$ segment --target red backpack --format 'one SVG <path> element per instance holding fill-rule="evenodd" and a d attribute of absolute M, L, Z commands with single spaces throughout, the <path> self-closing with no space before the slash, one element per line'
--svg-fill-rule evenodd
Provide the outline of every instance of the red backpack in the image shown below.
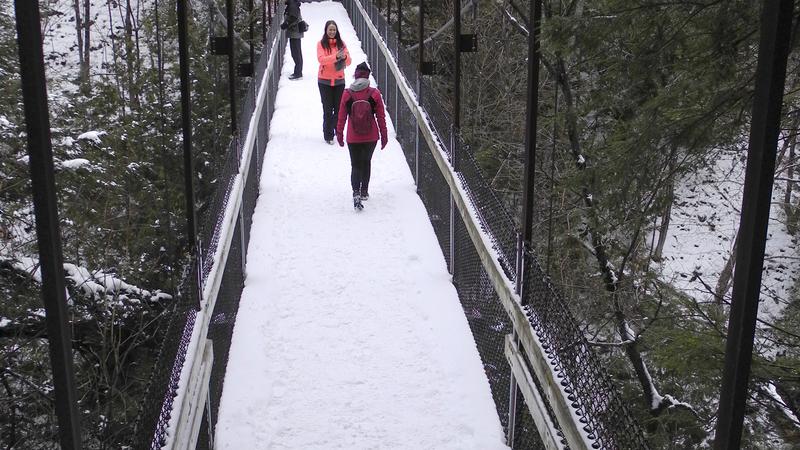
<path fill-rule="evenodd" d="M 354 92 L 350 90 L 350 99 L 348 100 L 347 107 L 350 121 L 354 132 L 361 135 L 369 134 L 372 130 L 374 121 L 374 115 L 375 101 L 372 96 L 373 87 L 368 87 L 365 91 L 367 94 L 367 99 L 354 99 Z"/>

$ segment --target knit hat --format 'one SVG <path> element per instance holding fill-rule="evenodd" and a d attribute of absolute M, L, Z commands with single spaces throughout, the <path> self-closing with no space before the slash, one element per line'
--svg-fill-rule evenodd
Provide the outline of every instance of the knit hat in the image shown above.
<path fill-rule="evenodd" d="M 370 74 L 370 69 L 366 63 L 367 62 L 362 62 L 356 66 L 355 72 L 354 74 L 354 78 L 358 79 L 359 78 L 368 78 Z"/>

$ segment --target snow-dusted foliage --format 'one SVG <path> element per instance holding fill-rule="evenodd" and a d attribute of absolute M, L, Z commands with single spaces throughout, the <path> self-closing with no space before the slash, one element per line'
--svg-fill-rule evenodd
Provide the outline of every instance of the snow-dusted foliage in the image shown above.
<path fill-rule="evenodd" d="M 84 0 L 49 0 L 40 2 L 61 239 L 80 402 L 86 448 L 120 448 L 131 438 L 139 403 L 160 345 L 158 340 L 186 257 L 182 168 L 179 121 L 180 117 L 174 3 L 151 0 L 124 2 Z M 55 424 L 43 308 L 39 286 L 35 224 L 32 204 L 12 1 L 0 0 L 0 147 L 0 431 L 0 441 L 14 448 L 52 448 L 55 444 Z M 225 60 L 207 58 L 206 6 L 196 4 L 191 30 L 196 121 L 197 168 L 204 180 L 198 184 L 198 207 L 203 208 L 215 183 L 215 174 L 227 143 L 227 108 L 225 80 L 212 75 Z"/>

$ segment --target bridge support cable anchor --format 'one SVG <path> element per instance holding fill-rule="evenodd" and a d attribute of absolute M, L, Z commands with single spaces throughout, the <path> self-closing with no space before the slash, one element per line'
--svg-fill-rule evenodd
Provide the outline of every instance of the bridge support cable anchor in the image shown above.
<path fill-rule="evenodd" d="M 748 395 L 748 388 L 765 250 L 780 124 L 780 117 L 791 34 L 793 0 L 764 1 L 761 17 L 759 53 L 756 72 L 755 90 L 739 232 L 726 348 L 726 352 L 714 444 L 716 450 L 740 448 L 744 416 Z"/>
<path fill-rule="evenodd" d="M 38 1 L 15 0 L 15 16 L 29 159 L 42 284 L 41 291 L 46 313 L 46 324 L 55 396 L 55 409 L 59 430 L 59 441 L 62 449 L 81 449 L 80 417 L 77 408 L 77 395 L 71 342 L 72 338 L 68 317 L 62 247 L 59 225 L 46 82 L 42 43 L 40 12 Z"/>

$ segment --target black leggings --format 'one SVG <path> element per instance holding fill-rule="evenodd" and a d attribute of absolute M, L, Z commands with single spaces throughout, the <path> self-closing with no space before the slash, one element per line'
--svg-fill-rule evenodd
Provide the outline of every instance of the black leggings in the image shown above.
<path fill-rule="evenodd" d="M 333 140 L 337 123 L 339 107 L 345 86 L 343 84 L 334 86 L 330 86 L 328 80 L 324 83 L 318 83 L 323 110 L 323 134 L 325 140 Z"/>
<path fill-rule="evenodd" d="M 303 68 L 303 60 L 301 48 L 301 39 L 297 38 L 289 38 L 290 49 L 291 55 L 294 62 L 294 67 L 293 76 L 302 76 Z"/>
<path fill-rule="evenodd" d="M 354 194 L 356 193 L 363 194 L 368 192 L 368 186 L 370 178 L 371 166 L 371 159 L 377 143 L 377 141 L 372 142 L 358 143 L 348 143 L 351 162 L 351 185 Z"/>

